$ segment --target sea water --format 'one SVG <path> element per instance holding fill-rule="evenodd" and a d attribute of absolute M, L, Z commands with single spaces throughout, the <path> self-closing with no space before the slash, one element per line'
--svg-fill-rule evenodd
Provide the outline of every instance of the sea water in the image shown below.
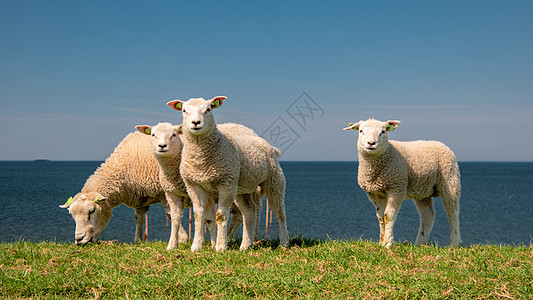
<path fill-rule="evenodd" d="M 69 243 L 74 241 L 75 222 L 66 210 L 57 207 L 80 191 L 86 180 L 102 162 L 92 161 L 29 161 L 25 162 L 9 161 L 0 161 L 0 242 L 33 241 L 52 241 Z M 281 162 L 287 181 L 285 200 L 286 213 L 289 233 L 311 238 L 332 239 L 360 239 L 376 241 L 379 237 L 379 229 L 374 207 L 357 184 L 357 162 Z M 503 244 L 529 244 L 533 242 L 533 163 L 494 163 L 464 162 L 460 164 L 462 188 L 460 222 L 463 245 L 492 243 Z M 117 240 L 121 242 L 132 242 L 134 237 L 134 210 L 123 205 L 114 209 L 110 222 L 100 236 L 100 240 Z M 418 231 L 419 217 L 413 200 L 405 200 L 402 205 L 394 230 L 395 240 L 414 242 Z M 169 233 L 163 208 L 157 203 L 148 211 L 149 231 L 148 239 L 168 241 Z M 435 224 L 429 240 L 444 246 L 449 244 L 449 225 L 446 213 L 440 197 L 434 200 L 436 213 Z M 265 204 L 263 204 L 260 237 L 277 238 L 278 233 L 275 220 L 265 232 Z M 188 208 L 182 224 L 188 229 Z"/>

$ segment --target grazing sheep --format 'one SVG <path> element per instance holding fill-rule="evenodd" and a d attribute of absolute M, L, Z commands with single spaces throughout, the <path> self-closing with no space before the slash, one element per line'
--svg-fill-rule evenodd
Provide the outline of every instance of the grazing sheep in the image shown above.
<path fill-rule="evenodd" d="M 181 154 L 183 145 L 178 135 L 179 127 L 168 123 L 160 123 L 155 126 L 141 125 L 135 127 L 140 132 L 151 136 L 151 146 L 153 153 L 159 164 L 159 179 L 169 205 L 172 225 L 171 236 L 167 250 L 177 247 L 178 243 L 176 230 L 181 222 L 183 216 L 184 204 L 184 200 L 189 200 L 186 190 L 186 187 L 180 174 L 179 168 L 181 161 Z M 217 126 L 221 132 L 243 135 L 257 136 L 252 130 L 242 125 L 229 123 Z M 231 209 L 232 215 L 229 235 L 232 236 L 242 221 L 242 217 L 240 212 L 236 206 Z M 216 242 L 216 235 L 215 220 L 214 215 L 207 216 L 205 221 L 208 225 L 213 246 Z M 256 215 L 259 216 L 261 206 L 260 202 L 261 194 L 258 192 L 249 196 L 251 200 L 255 202 L 259 210 L 256 210 Z M 256 226 L 256 234 L 257 236 L 258 226 Z M 212 204 L 213 208 L 211 211 L 214 212 L 214 204 Z"/>
<path fill-rule="evenodd" d="M 108 223 L 114 208 L 122 204 L 135 209 L 135 220 L 136 224 L 135 243 L 141 239 L 144 217 L 150 205 L 161 202 L 168 213 L 169 208 L 166 204 L 164 193 L 159 181 L 159 167 L 150 150 L 150 138 L 140 133 L 136 132 L 127 135 L 115 149 L 114 151 L 88 179 L 81 191 L 60 208 L 67 208 L 76 222 L 75 239 L 77 245 L 83 245 L 89 242 L 95 242 Z M 180 225 L 179 230 L 179 240 L 187 240 L 187 233 Z"/>
<path fill-rule="evenodd" d="M 209 192 L 218 192 L 219 202 L 216 217 L 218 229 L 216 247 L 216 251 L 224 251 L 227 245 L 227 238 L 226 233 L 230 207 L 235 200 L 243 216 L 243 242 L 240 249 L 244 250 L 250 247 L 253 239 L 251 235 L 257 221 L 254 213 L 255 209 L 253 201 L 236 198 L 236 194 L 250 194 L 255 192 L 258 186 L 266 193 L 269 203 L 272 208 L 279 226 L 280 245 L 287 245 L 289 240 L 286 222 L 284 199 L 285 185 L 285 179 L 278 161 L 279 151 L 262 138 L 249 136 L 224 135 L 217 129 L 212 111 L 224 103 L 226 97 L 220 96 L 207 101 L 202 98 L 195 98 L 185 102 L 178 100 L 171 101 L 167 103 L 170 107 L 183 113 L 182 138 L 184 145 L 180 170 L 193 204 L 195 215 L 196 233 L 203 223 L 207 203 L 211 203 Z M 203 236 L 195 234 L 191 250 L 196 251 L 201 249 L 203 242 Z"/>
<path fill-rule="evenodd" d="M 420 222 L 419 229 L 415 244 L 427 243 L 432 229 L 435 215 L 433 204 L 433 197 L 441 197 L 447 213 L 450 225 L 450 237 L 452 245 L 457 245 L 461 243 L 459 224 L 460 175 L 457 161 L 453 152 L 441 142 L 435 141 L 416 141 L 404 142 L 389 140 L 387 132 L 393 130 L 399 125 L 401 121 L 390 121 L 382 122 L 375 119 L 371 119 L 348 125 L 344 130 L 359 130 L 359 135 L 357 144 L 359 161 L 358 174 L 358 182 L 376 208 L 376 212 L 380 227 L 380 244 L 389 248 L 393 243 L 393 229 L 402 201 L 407 198 L 414 199 L 420 215 Z"/>

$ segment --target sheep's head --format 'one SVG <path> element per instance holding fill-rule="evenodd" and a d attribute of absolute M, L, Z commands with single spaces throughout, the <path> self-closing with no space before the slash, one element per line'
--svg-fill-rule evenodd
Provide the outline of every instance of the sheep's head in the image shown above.
<path fill-rule="evenodd" d="M 178 111 L 182 111 L 183 115 L 183 129 L 192 134 L 198 136 L 210 131 L 216 126 L 212 110 L 221 106 L 228 97 L 223 96 L 218 96 L 208 100 L 201 98 L 193 98 L 185 102 L 180 100 L 174 100 L 167 103 L 171 108 Z"/>
<path fill-rule="evenodd" d="M 151 146 L 154 153 L 156 157 L 174 157 L 178 155 L 181 155 L 182 143 L 178 135 L 180 134 L 181 128 L 180 126 L 176 126 L 169 123 L 160 123 L 153 127 L 146 125 L 137 125 L 136 128 L 138 131 L 144 134 L 152 136 L 151 142 Z"/>
<path fill-rule="evenodd" d="M 389 146 L 387 131 L 393 131 L 400 123 L 400 121 L 391 121 L 391 120 L 384 122 L 373 119 L 369 119 L 365 121 L 360 121 L 354 124 L 350 124 L 342 130 L 348 130 L 352 129 L 359 132 L 358 141 L 358 148 L 359 152 L 367 154 L 382 154 Z"/>
<path fill-rule="evenodd" d="M 90 242 L 96 242 L 98 236 L 104 229 L 108 223 L 112 214 L 109 206 L 105 204 L 105 197 L 96 192 L 91 192 L 87 193 L 79 193 L 69 199 L 64 205 L 60 205 L 61 208 L 67 208 L 74 219 L 76 224 L 75 237 L 76 245 L 84 245 Z"/>

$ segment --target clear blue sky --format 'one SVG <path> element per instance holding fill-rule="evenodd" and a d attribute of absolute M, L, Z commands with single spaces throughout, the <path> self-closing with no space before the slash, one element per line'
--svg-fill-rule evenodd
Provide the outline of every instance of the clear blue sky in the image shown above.
<path fill-rule="evenodd" d="M 530 130 L 533 111 L 533 1 L 211 1 L 11 1 L 1 0 L 0 8 L 0 160 L 27 160 L 43 158 L 55 160 L 104 160 L 123 137 L 138 124 L 154 124 L 164 121 L 181 123 L 181 115 L 164 105 L 168 100 L 225 95 L 229 99 L 215 114 L 217 122 L 241 122 L 261 134 L 280 117 L 298 138 L 283 153 L 283 160 L 356 160 L 356 133 L 340 131 L 347 123 L 369 118 L 402 120 L 402 124 L 389 137 L 398 140 L 433 139 L 444 141 L 462 161 L 533 161 L 533 135 Z M 304 91 L 321 107 L 302 127 L 286 112 Z"/>

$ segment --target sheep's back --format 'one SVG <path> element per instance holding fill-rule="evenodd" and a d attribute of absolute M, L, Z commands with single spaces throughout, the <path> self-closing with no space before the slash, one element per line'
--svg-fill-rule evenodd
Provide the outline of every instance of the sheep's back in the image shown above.
<path fill-rule="evenodd" d="M 104 194 L 108 197 L 112 195 L 119 197 L 129 206 L 141 206 L 137 203 L 127 203 L 131 201 L 142 201 L 146 197 L 159 197 L 162 193 L 162 189 L 159 183 L 159 169 L 158 164 L 152 153 L 150 143 L 150 137 L 139 132 L 135 132 L 127 135 L 117 146 L 113 152 L 86 182 L 82 192 L 94 191 L 98 191 Z"/>

